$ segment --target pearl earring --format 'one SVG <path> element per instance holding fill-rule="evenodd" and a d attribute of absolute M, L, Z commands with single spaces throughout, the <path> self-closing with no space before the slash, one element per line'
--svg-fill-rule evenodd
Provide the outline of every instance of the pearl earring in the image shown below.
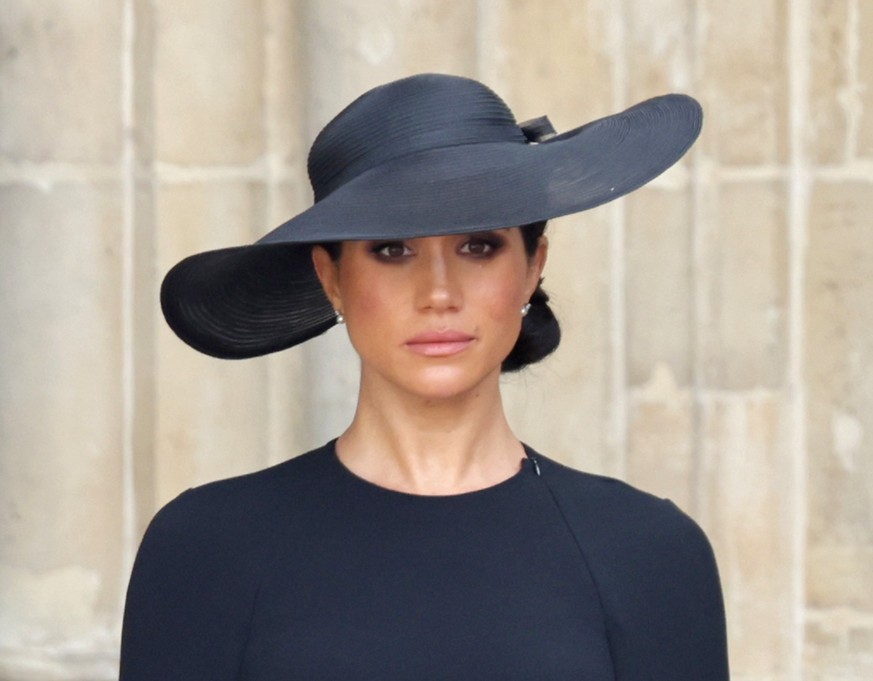
<path fill-rule="evenodd" d="M 337 324 L 344 324 L 345 322 L 344 316 L 341 311 L 337 310 L 335 310 L 335 319 Z"/>
<path fill-rule="evenodd" d="M 531 303 L 527 303 L 522 306 L 522 307 L 520 311 L 521 316 L 524 317 L 529 313 L 531 307 Z"/>

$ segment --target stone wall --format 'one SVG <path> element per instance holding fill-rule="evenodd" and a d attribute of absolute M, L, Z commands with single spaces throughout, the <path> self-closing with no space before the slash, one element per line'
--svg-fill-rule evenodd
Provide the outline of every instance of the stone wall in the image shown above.
<path fill-rule="evenodd" d="M 275 357 L 236 363 L 202 358 L 175 339 L 161 321 L 155 297 L 163 271 L 191 251 L 248 242 L 309 203 L 304 154 L 317 129 L 353 97 L 375 84 L 418 71 L 446 71 L 482 78 L 504 96 L 521 119 L 547 113 L 560 131 L 671 89 L 701 98 L 707 113 L 704 135 L 689 158 L 647 188 L 613 205 L 554 222 L 547 278 L 566 336 L 555 357 L 505 382 L 508 407 L 519 434 L 534 446 L 577 467 L 618 476 L 674 500 L 706 527 L 719 556 L 728 607 L 733 678 L 738 681 L 859 681 L 873 677 L 873 41 L 873 3 L 857 0 L 108 0 L 7 0 L 0 15 L 0 461 L 0 680 L 93 680 L 114 678 L 124 589 L 137 542 L 155 509 L 188 486 L 265 466 L 320 443 L 340 430 L 350 417 L 357 365 L 341 330 Z"/>

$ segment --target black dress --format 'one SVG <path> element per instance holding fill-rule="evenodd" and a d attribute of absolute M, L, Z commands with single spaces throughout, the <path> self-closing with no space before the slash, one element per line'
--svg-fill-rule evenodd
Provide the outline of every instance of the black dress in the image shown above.
<path fill-rule="evenodd" d="M 521 680 L 532 681 L 724 681 L 728 679 L 722 596 L 711 548 L 698 526 L 671 503 L 645 494 L 619 481 L 573 471 L 530 450 L 517 475 L 493 487 L 457 496 L 419 496 L 387 490 L 356 477 L 340 463 L 332 443 L 264 471 L 188 490 L 157 513 L 141 545 L 129 587 L 122 640 L 121 681 Z"/>

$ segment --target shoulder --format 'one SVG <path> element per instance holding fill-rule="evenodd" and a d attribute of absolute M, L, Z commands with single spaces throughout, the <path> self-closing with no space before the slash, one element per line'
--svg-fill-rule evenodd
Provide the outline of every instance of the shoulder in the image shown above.
<path fill-rule="evenodd" d="M 219 564 L 236 569 L 243 560 L 253 562 L 265 559 L 270 551 L 275 534 L 293 523 L 296 516 L 305 516 L 324 494 L 319 489 L 324 483 L 328 450 L 325 446 L 261 471 L 210 483 L 186 490 L 159 510 L 148 525 L 137 555 L 135 573 L 170 566 L 194 569 L 201 565 Z"/>
<path fill-rule="evenodd" d="M 684 546 L 695 546 L 700 550 L 709 551 L 709 542 L 696 522 L 669 500 L 658 497 L 617 479 L 578 471 L 537 454 L 543 476 L 555 496 L 569 523 L 589 541 L 607 541 L 612 551 L 621 548 L 619 541 L 622 537 L 630 544 L 623 548 L 636 551 L 650 550 L 664 543 L 678 543 Z"/>
<path fill-rule="evenodd" d="M 579 472 L 540 456 L 541 473 L 578 545 L 595 582 L 602 601 L 618 678 L 727 680 L 728 674 L 724 608 L 716 561 L 708 539 L 696 522 L 670 501 L 651 495 L 619 480 Z"/>
<path fill-rule="evenodd" d="M 121 676 L 126 681 L 145 679 L 234 679 L 246 640 L 248 624 L 262 577 L 274 550 L 276 535 L 294 523 L 295 508 L 314 514 L 311 501 L 319 492 L 319 480 L 326 477 L 327 446 L 259 472 L 204 485 L 184 492 L 161 509 L 151 521 L 139 548 L 128 585 L 122 637 Z"/>
<path fill-rule="evenodd" d="M 198 529 L 207 530 L 211 527 L 221 527 L 225 532 L 241 524 L 250 529 L 260 521 L 270 518 L 286 504 L 303 503 L 310 490 L 325 478 L 325 464 L 329 455 L 329 444 L 257 472 L 212 482 L 186 490 L 160 509 L 150 524 L 148 532 L 190 532 Z"/>

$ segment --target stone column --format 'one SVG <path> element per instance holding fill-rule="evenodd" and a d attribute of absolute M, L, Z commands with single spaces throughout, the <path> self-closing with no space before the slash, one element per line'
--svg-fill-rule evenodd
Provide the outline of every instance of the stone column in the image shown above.
<path fill-rule="evenodd" d="M 53 0 L 37 4 L 14 1 L 5 4 L 0 19 L 2 50 L 0 113 L 0 316 L 3 320 L 0 367 L 0 678 L 12 679 L 109 678 L 114 673 L 119 609 L 125 575 L 122 540 L 126 515 L 123 494 L 124 417 L 129 405 L 123 380 L 125 269 L 120 256 L 124 247 L 122 73 L 119 62 L 122 40 L 123 7 L 96 0 L 72 3 Z"/>
<path fill-rule="evenodd" d="M 803 587 L 806 600 L 804 667 L 810 681 L 873 677 L 873 517 L 873 389 L 871 383 L 873 352 L 873 223 L 873 47 L 869 38 L 873 29 L 873 7 L 868 3 L 848 0 L 832 3 L 813 1 L 810 28 L 812 65 L 809 87 L 810 116 L 806 150 L 813 170 L 810 187 L 803 314 L 806 348 L 803 372 L 807 387 L 806 434 L 809 447 L 806 549 Z"/>
<path fill-rule="evenodd" d="M 794 466 L 796 433 L 801 426 L 792 408 L 795 387 L 789 378 L 796 348 L 792 333 L 789 288 L 791 280 L 789 206 L 792 155 L 788 113 L 791 72 L 787 66 L 789 5 L 776 1 L 729 3 L 696 3 L 697 86 L 707 112 L 696 197 L 695 266 L 695 352 L 697 469 L 692 506 L 713 538 L 724 582 L 734 674 L 741 678 L 786 678 L 795 673 L 799 608 L 791 567 L 798 565 L 802 484 Z"/>

